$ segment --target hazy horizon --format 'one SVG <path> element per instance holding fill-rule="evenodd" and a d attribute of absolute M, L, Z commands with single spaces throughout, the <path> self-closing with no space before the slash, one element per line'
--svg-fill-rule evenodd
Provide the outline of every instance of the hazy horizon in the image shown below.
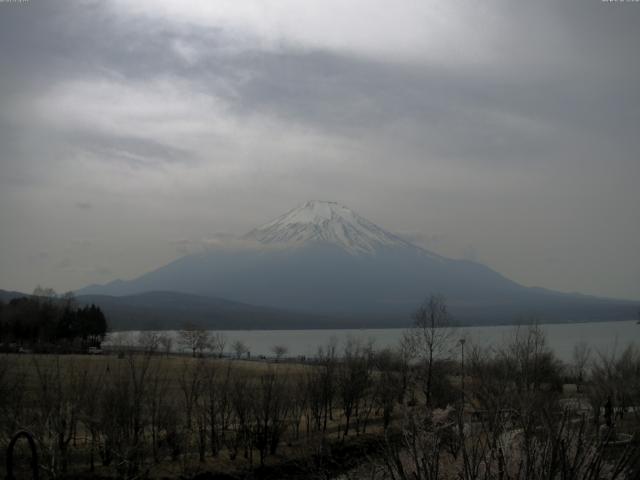
<path fill-rule="evenodd" d="M 338 201 L 385 229 L 443 256 L 475 260 L 523 285 L 616 298 L 640 299 L 640 196 L 637 183 L 640 179 L 640 55 L 640 4 L 631 2 L 424 2 L 334 1 L 303 4 L 299 2 L 136 0 L 78 0 L 67 2 L 33 0 L 0 4 L 0 289 L 30 291 L 38 284 L 64 291 L 141 275 L 219 239 L 237 237 L 311 199 Z"/>

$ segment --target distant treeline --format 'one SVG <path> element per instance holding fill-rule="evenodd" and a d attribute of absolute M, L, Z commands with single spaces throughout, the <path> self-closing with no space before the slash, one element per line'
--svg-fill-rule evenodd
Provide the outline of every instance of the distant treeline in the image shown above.
<path fill-rule="evenodd" d="M 50 289 L 37 288 L 32 296 L 11 299 L 7 304 L 0 301 L 0 340 L 4 345 L 13 343 L 21 345 L 44 347 L 48 345 L 66 346 L 74 350 L 92 347 L 99 347 L 107 332 L 107 322 L 105 316 L 99 307 L 95 305 L 85 306 L 78 306 L 72 294 L 56 295 L 54 291 Z"/>

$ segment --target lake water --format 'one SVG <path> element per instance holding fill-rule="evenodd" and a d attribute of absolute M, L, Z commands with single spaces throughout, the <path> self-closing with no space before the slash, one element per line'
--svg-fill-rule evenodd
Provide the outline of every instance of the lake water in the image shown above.
<path fill-rule="evenodd" d="M 271 350 L 274 345 L 285 345 L 288 350 L 287 356 L 293 357 L 302 356 L 313 357 L 320 346 L 325 346 L 334 339 L 338 342 L 338 350 L 351 338 L 374 342 L 376 348 L 394 347 L 398 345 L 406 329 L 342 329 L 340 330 L 260 330 L 226 331 L 222 332 L 226 339 L 227 351 L 231 351 L 231 344 L 237 340 L 244 341 L 253 356 L 273 356 Z M 548 345 L 560 359 L 570 362 L 574 346 L 580 342 L 585 342 L 595 351 L 605 353 L 620 352 L 633 341 L 640 346 L 640 325 L 633 320 L 629 321 L 594 323 L 551 324 L 541 325 L 546 335 Z M 453 328 L 452 339 L 466 338 L 468 343 L 484 346 L 499 346 L 512 338 L 517 327 L 513 326 L 474 326 Z M 140 332 L 117 332 L 109 337 L 106 343 L 135 342 Z M 178 334 L 176 330 L 163 333 L 173 336 L 176 348 L 180 348 L 177 342 Z"/>

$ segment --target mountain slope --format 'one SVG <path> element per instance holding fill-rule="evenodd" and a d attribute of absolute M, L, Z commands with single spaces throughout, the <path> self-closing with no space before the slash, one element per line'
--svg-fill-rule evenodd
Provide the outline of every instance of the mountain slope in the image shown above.
<path fill-rule="evenodd" d="M 77 300 L 81 304 L 96 304 L 102 308 L 109 322 L 109 327 L 114 330 L 163 329 L 180 329 L 187 323 L 218 330 L 225 329 L 302 329 L 311 324 L 325 328 L 335 328 L 340 325 L 338 320 L 316 315 L 303 314 L 220 299 L 166 291 L 153 291 L 139 294 L 115 297 L 103 295 L 80 295 Z"/>
<path fill-rule="evenodd" d="M 29 296 L 29 294 L 24 294 L 20 292 L 14 291 L 12 291 L 0 290 L 0 302 L 4 302 L 7 303 L 12 300 L 16 298 L 20 298 L 22 297 Z"/>
<path fill-rule="evenodd" d="M 386 231 L 339 204 L 314 201 L 305 204 L 246 234 L 243 238 L 255 244 L 255 248 L 230 249 L 218 248 L 187 256 L 130 281 L 118 281 L 102 286 L 92 286 L 78 292 L 112 295 L 128 295 L 152 291 L 169 291 L 224 298 L 238 302 L 380 324 L 404 324 L 419 303 L 431 293 L 443 293 L 457 319 L 463 322 L 506 323 L 523 314 L 534 314 L 542 321 L 602 320 L 632 318 L 634 306 L 631 302 L 614 301 L 576 295 L 570 295 L 523 287 L 481 264 L 444 258 L 412 244 Z"/>

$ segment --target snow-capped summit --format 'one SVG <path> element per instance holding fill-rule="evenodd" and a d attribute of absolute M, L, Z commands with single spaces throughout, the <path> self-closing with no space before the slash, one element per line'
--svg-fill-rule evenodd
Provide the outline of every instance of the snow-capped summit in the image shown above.
<path fill-rule="evenodd" d="M 246 238 L 265 244 L 301 244 L 309 242 L 325 242 L 339 246 L 352 254 L 373 253 L 381 247 L 402 247 L 417 248 L 404 240 L 386 231 L 352 211 L 348 208 L 335 202 L 323 201 L 309 201 L 304 204 L 265 224 L 247 233 Z"/>

